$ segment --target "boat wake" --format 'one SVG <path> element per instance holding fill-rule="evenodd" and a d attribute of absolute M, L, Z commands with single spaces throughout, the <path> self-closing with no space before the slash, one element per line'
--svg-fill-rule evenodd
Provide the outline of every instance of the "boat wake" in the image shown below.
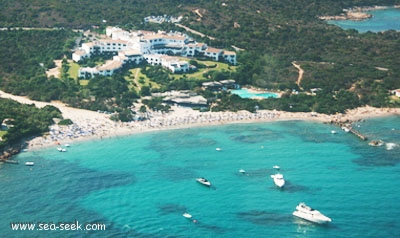
<path fill-rule="evenodd" d="M 399 146 L 398 144 L 394 143 L 386 143 L 385 146 L 386 146 L 386 150 L 392 150 Z"/>

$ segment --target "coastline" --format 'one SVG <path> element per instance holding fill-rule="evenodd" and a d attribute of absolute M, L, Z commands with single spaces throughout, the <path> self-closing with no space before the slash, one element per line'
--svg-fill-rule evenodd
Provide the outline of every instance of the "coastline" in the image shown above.
<path fill-rule="evenodd" d="M 322 20 L 344 20 L 361 21 L 369 19 L 373 17 L 373 15 L 367 12 L 375 10 L 383 10 L 391 8 L 400 8 L 400 6 L 399 5 L 396 5 L 392 6 L 376 6 L 360 7 L 356 7 L 348 9 L 343 9 L 343 13 L 339 15 L 333 16 L 319 16 L 318 18 Z"/>
<path fill-rule="evenodd" d="M 345 13 L 339 14 L 341 15 L 331 16 L 322 16 L 318 17 L 319 19 L 327 21 L 330 20 L 336 20 L 334 21 L 340 20 L 344 20 L 361 21 L 366 20 L 372 18 L 372 15 L 364 12 L 358 11 L 350 10 Z"/>
<path fill-rule="evenodd" d="M 59 108 L 64 118 L 73 120 L 74 124 L 67 126 L 51 125 L 49 134 L 31 139 L 26 141 L 27 145 L 26 149 L 33 150 L 52 146 L 56 148 L 67 144 L 74 143 L 84 140 L 99 140 L 105 138 L 109 138 L 163 130 L 183 129 L 193 127 L 212 126 L 239 123 L 251 123 L 295 120 L 312 121 L 323 123 L 347 123 L 375 117 L 380 117 L 396 115 L 400 115 L 400 108 L 376 108 L 367 106 L 346 111 L 346 113 L 342 114 L 329 115 L 317 113 L 303 112 L 288 112 L 272 110 L 260 110 L 255 113 L 251 113 L 247 111 L 231 112 L 201 112 L 188 108 L 176 106 L 171 106 L 171 111 L 167 113 L 155 112 L 149 112 L 149 119 L 144 121 L 126 122 L 115 122 L 109 119 L 109 115 L 102 113 L 70 107 L 60 102 L 41 102 L 31 100 L 25 97 L 13 95 L 0 91 L 0 97 L 12 99 L 21 103 L 32 104 L 40 108 L 49 105 Z"/>

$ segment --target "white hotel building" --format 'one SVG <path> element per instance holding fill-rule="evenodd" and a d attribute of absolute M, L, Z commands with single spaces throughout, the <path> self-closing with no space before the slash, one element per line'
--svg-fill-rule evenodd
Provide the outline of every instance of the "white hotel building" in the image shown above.
<path fill-rule="evenodd" d="M 79 77 L 88 78 L 98 75 L 110 76 L 115 72 L 121 69 L 124 64 L 132 64 L 136 65 L 141 63 L 145 60 L 148 63 L 154 65 L 161 65 L 172 72 L 188 72 L 191 68 L 188 62 L 169 55 L 173 55 L 187 57 L 192 57 L 201 54 L 215 61 L 223 60 L 233 65 L 236 65 L 236 53 L 231 51 L 227 51 L 210 47 L 203 43 L 198 43 L 181 33 L 176 32 L 172 33 L 143 31 L 129 32 L 116 27 L 106 27 L 106 33 L 107 39 L 103 39 L 96 41 L 82 44 L 80 48 L 72 54 L 72 58 L 76 63 L 85 58 L 89 58 L 94 54 L 100 54 L 109 52 L 115 54 L 112 60 L 107 61 L 104 65 L 93 67 L 81 67 L 79 70 Z"/>

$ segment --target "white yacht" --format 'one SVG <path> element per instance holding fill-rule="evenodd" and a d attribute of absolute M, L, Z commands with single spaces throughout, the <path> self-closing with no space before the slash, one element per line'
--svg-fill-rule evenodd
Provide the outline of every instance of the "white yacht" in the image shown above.
<path fill-rule="evenodd" d="M 24 163 L 26 164 L 24 165 L 29 166 L 34 166 L 34 162 L 29 161 Z"/>
<path fill-rule="evenodd" d="M 276 186 L 278 186 L 280 188 L 284 187 L 285 183 L 285 181 L 283 176 L 284 175 L 279 172 L 280 167 L 278 166 L 273 166 L 273 168 L 277 170 L 277 173 L 273 175 L 271 175 L 271 177 L 273 180 Z"/>
<path fill-rule="evenodd" d="M 308 221 L 320 224 L 323 224 L 331 222 L 332 220 L 328 217 L 319 212 L 319 211 L 312 208 L 306 205 L 305 203 L 301 202 L 296 206 L 296 210 L 293 213 L 294 216 L 304 219 Z"/>
<path fill-rule="evenodd" d="M 211 182 L 204 178 L 197 178 L 196 181 L 204 185 L 209 187 L 210 185 L 211 187 Z"/>
<path fill-rule="evenodd" d="M 192 215 L 188 213 L 183 213 L 183 217 L 190 219 L 192 218 Z"/>
<path fill-rule="evenodd" d="M 282 174 L 278 172 L 279 173 L 274 174 L 276 175 L 271 175 L 271 178 L 273 178 L 273 180 L 276 186 L 278 186 L 280 188 L 284 187 L 285 183 L 285 182 L 284 178 Z"/>

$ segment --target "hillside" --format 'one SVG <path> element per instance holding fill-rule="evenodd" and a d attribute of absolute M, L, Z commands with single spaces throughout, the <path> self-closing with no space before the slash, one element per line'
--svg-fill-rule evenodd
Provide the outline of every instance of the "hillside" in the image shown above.
<path fill-rule="evenodd" d="M 298 76 L 298 69 L 292 66 L 295 61 L 304 71 L 301 87 L 306 93 L 315 88 L 320 88 L 324 92 L 319 99 L 315 97 L 290 95 L 276 102 L 263 102 L 261 107 L 289 110 L 313 110 L 330 113 L 367 104 L 375 106 L 398 106 L 398 102 L 390 100 L 389 91 L 400 87 L 399 82 L 400 70 L 396 63 L 400 61 L 400 56 L 396 53 L 400 48 L 400 33 L 392 31 L 377 34 L 373 33 L 360 34 L 353 30 L 345 31 L 318 19 L 318 16 L 340 14 L 343 9 L 355 6 L 386 5 L 399 4 L 399 1 L 336 1 L 332 0 L 318 1 L 283 0 L 249 1 L 232 0 L 228 1 L 209 1 L 203 0 L 181 1 L 157 1 L 67 0 L 62 1 L 50 0 L 22 0 L 12 1 L 0 0 L 3 11 L 0 11 L 0 27 L 33 27 L 58 28 L 49 32 L 45 30 L 33 32 L 5 31 L 1 33 L 2 43 L 0 54 L 11 56 L 0 60 L 0 87 L 6 91 L 44 100 L 59 99 L 77 106 L 95 109 L 100 107 L 86 104 L 88 92 L 81 91 L 65 73 L 61 82 L 53 79 L 46 81 L 44 71 L 39 65 L 44 64 L 45 68 L 53 66 L 52 60 L 70 56 L 77 36 L 71 29 L 90 29 L 94 27 L 100 31 L 108 25 L 117 25 L 126 29 L 169 30 L 184 30 L 172 24 L 143 24 L 143 18 L 152 15 L 184 16 L 181 24 L 206 35 L 214 37 L 215 41 L 195 35 L 194 37 L 210 46 L 233 50 L 235 46 L 245 50 L 237 52 L 239 65 L 235 73 L 228 75 L 242 85 L 248 84 L 259 87 L 285 90 L 300 89 L 296 83 Z M 46 93 L 37 85 L 45 83 Z M 337 95 L 342 95 L 345 103 L 339 101 Z M 329 106 L 320 104 L 325 101 Z"/>

